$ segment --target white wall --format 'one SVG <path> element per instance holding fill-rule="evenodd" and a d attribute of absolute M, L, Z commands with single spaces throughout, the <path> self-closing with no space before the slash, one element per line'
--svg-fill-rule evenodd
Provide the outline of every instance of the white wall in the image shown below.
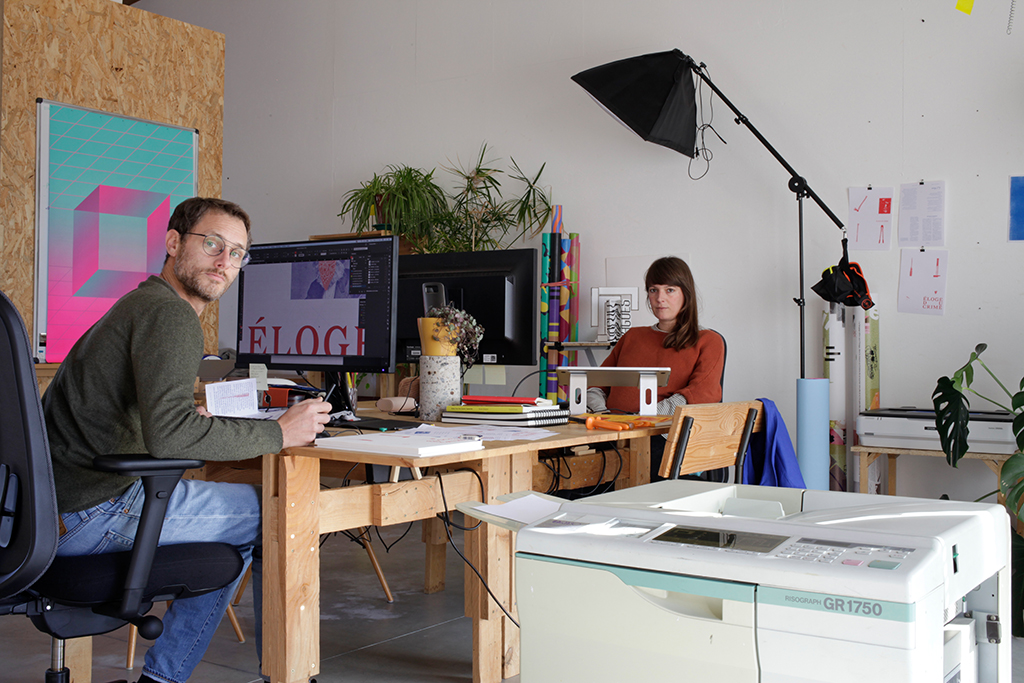
<path fill-rule="evenodd" d="M 946 181 L 949 279 L 946 315 L 938 318 L 895 312 L 899 251 L 852 254 L 863 265 L 881 316 L 882 405 L 928 405 L 936 377 L 953 372 L 980 340 L 989 343 L 988 363 L 1014 385 L 1022 372 L 1019 337 L 1024 289 L 1021 243 L 1007 244 L 1008 176 L 1024 174 L 1024 25 L 1006 35 L 1008 2 L 978 2 L 971 17 L 934 0 L 740 0 L 705 2 L 694 0 L 292 0 L 141 0 L 137 6 L 227 34 L 223 194 L 251 211 L 257 241 L 278 240 L 349 229 L 337 219 L 343 193 L 391 162 L 429 168 L 472 157 L 483 141 L 529 170 L 548 162 L 544 176 L 564 210 L 565 227 L 582 235 L 582 309 L 587 311 L 589 288 L 604 283 L 604 259 L 617 256 L 687 254 L 703 300 L 703 324 L 720 330 L 730 341 L 725 400 L 766 396 L 775 399 L 793 429 L 798 358 L 797 207 L 782 166 L 716 100 L 714 126 L 727 142 L 707 140 L 715 155 L 706 178 L 689 180 L 686 156 L 638 140 L 597 107 L 569 77 L 580 70 L 621 58 L 678 47 L 709 67 L 712 79 L 844 221 L 849 186 L 893 186 L 922 179 Z M 840 255 L 840 233 L 811 201 L 805 202 L 809 376 L 821 374 L 819 322 L 823 304 L 808 288 Z M 945 465 L 903 457 L 900 468 L 900 493 L 969 497 L 990 490 L 995 477 L 981 464 L 960 473 L 935 472 Z M 222 307 L 222 343 L 232 343 L 234 306 L 229 299 Z M 511 385 L 526 371 L 510 374 Z"/>

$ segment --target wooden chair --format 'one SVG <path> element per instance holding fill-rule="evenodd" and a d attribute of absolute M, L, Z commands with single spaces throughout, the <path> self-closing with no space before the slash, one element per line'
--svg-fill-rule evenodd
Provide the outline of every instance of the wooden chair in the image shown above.
<path fill-rule="evenodd" d="M 245 637 L 238 619 L 233 608 L 238 605 L 245 589 L 251 577 L 252 571 L 250 566 L 246 570 L 233 599 L 228 605 L 226 612 L 226 616 L 230 622 L 239 643 L 245 643 Z M 359 531 L 364 537 L 363 545 L 366 551 L 384 592 L 388 603 L 392 603 L 394 599 L 375 553 L 371 545 L 368 530 L 364 528 Z M 138 631 L 134 625 L 129 625 L 126 663 L 125 668 L 131 671 L 134 667 Z"/>
<path fill-rule="evenodd" d="M 675 479 L 682 475 L 732 466 L 736 467 L 736 482 L 742 482 L 742 464 L 751 433 L 765 429 L 761 401 L 685 405 L 677 407 L 667 437 L 667 441 L 659 473 L 663 477 Z"/>
<path fill-rule="evenodd" d="M 248 567 L 239 585 L 233 600 L 229 603 L 226 611 L 226 615 L 232 626 L 239 643 L 245 643 L 245 638 L 240 623 L 235 613 L 234 608 L 239 602 L 245 587 L 251 576 L 251 567 Z M 128 624 L 129 628 L 127 642 L 127 652 L 125 668 L 130 671 L 134 668 L 135 656 L 138 634 L 138 629 L 134 624 Z"/>

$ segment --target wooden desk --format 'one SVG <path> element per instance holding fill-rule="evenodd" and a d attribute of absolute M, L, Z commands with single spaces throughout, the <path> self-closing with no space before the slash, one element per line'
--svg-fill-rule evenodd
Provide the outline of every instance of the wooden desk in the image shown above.
<path fill-rule="evenodd" d="M 859 471 L 860 475 L 859 488 L 860 493 L 868 493 L 868 469 L 871 463 L 883 455 L 887 455 L 889 460 L 888 475 L 888 495 L 896 495 L 896 460 L 901 455 L 913 455 L 945 458 L 946 454 L 940 450 L 899 448 L 870 446 L 855 446 L 850 450 L 859 455 Z M 963 457 L 969 459 L 980 459 L 995 473 L 997 480 L 997 487 L 1000 473 L 1003 463 L 1009 458 L 1010 454 L 985 453 L 980 452 L 967 452 Z"/>
<path fill-rule="evenodd" d="M 551 428 L 557 435 L 538 441 L 488 442 L 484 450 L 454 455 L 413 458 L 333 450 L 310 446 L 292 449 L 262 458 L 264 563 L 263 646 L 264 673 L 275 683 L 304 683 L 319 672 L 319 535 L 369 525 L 382 526 L 424 519 L 424 539 L 427 543 L 427 591 L 442 587 L 446 535 L 436 513 L 454 509 L 456 503 L 474 499 L 493 504 L 499 495 L 534 488 L 534 470 L 543 451 L 603 442 L 616 442 L 624 460 L 619 479 L 622 488 L 649 483 L 650 436 L 666 431 L 668 422 L 663 426 L 617 432 L 587 429 L 577 423 Z M 473 619 L 473 683 L 496 683 L 519 672 L 519 635 L 467 566 L 465 574 L 465 614 Z M 465 552 L 500 601 L 515 615 L 512 565 L 515 541 L 510 532 L 483 523 L 477 530 L 465 533 Z M 421 478 L 408 481 L 320 489 L 320 477 L 328 468 L 337 472 L 339 463 L 359 463 L 418 468 Z M 608 469 L 614 472 L 614 451 Z"/>

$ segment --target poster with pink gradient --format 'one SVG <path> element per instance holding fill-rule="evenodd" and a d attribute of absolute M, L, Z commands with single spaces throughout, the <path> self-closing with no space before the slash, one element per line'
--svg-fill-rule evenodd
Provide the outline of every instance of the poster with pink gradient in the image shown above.
<path fill-rule="evenodd" d="M 121 297 L 162 267 L 165 253 L 164 243 L 169 217 L 178 203 L 196 194 L 197 131 L 43 100 L 38 105 L 37 269 L 33 342 L 40 362 L 60 363 L 77 340 Z"/>

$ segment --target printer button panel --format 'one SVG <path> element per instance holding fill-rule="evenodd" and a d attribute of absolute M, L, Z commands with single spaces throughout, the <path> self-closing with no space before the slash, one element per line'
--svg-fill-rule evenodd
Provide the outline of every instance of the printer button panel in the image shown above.
<path fill-rule="evenodd" d="M 802 538 L 787 544 L 776 552 L 776 557 L 795 560 L 830 564 L 838 562 L 843 565 L 892 570 L 897 569 L 912 553 L 914 549 L 848 543 Z"/>

